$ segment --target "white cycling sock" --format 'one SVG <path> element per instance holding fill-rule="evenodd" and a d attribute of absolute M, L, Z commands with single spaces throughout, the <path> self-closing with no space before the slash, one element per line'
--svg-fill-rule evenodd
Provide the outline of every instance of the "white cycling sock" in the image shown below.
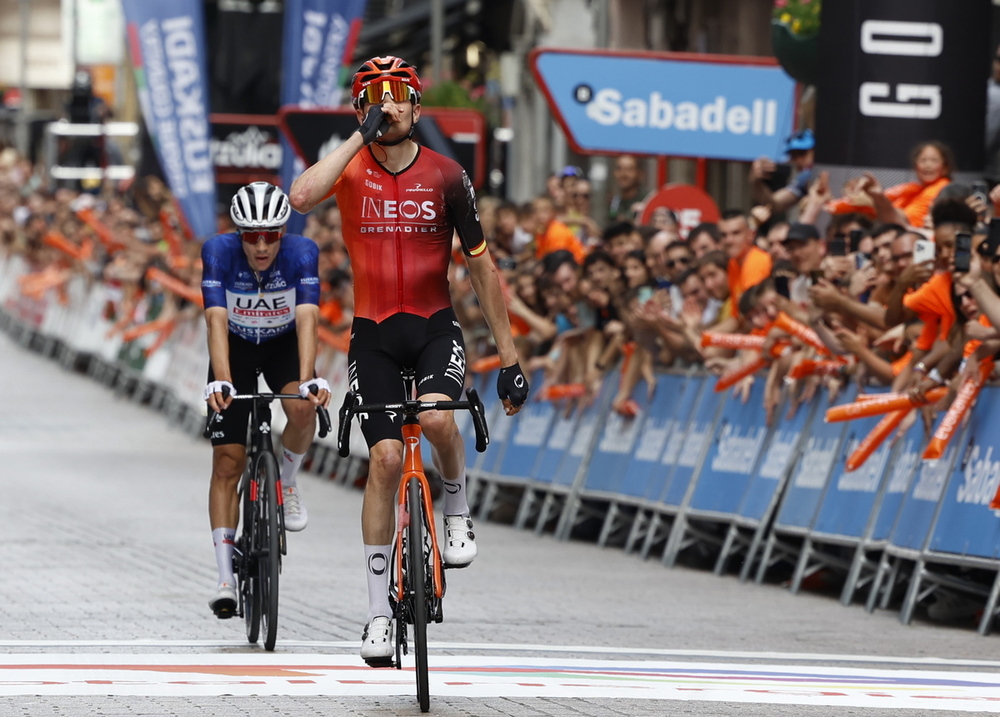
<path fill-rule="evenodd" d="M 442 478 L 444 493 L 444 500 L 443 511 L 445 515 L 469 515 L 470 509 L 467 501 L 466 478 L 464 470 L 457 480 L 450 480 Z"/>
<path fill-rule="evenodd" d="M 388 592 L 390 569 L 391 545 L 371 545 L 365 544 L 366 571 L 369 602 L 369 610 L 366 622 L 370 623 L 373 618 L 380 616 L 391 617 L 392 611 L 389 603 Z"/>
<path fill-rule="evenodd" d="M 282 461 L 280 478 L 283 490 L 297 486 L 296 476 L 303 460 L 305 454 L 299 454 L 291 452 L 287 449 L 283 449 L 282 454 Z"/>
<path fill-rule="evenodd" d="M 224 583 L 233 587 L 236 583 L 233 572 L 233 559 L 235 532 L 235 528 L 217 528 L 212 530 L 213 541 L 215 550 L 220 585 Z"/>

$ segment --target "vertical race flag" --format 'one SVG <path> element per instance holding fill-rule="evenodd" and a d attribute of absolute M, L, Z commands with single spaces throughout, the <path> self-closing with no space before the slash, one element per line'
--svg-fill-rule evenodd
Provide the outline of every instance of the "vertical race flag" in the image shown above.
<path fill-rule="evenodd" d="M 326 108 L 339 106 L 341 98 L 341 68 L 351 60 L 361 26 L 366 0 L 285 0 L 283 47 L 282 105 L 306 108 Z M 287 190 L 294 178 L 305 169 L 296 157 L 287 140 L 283 140 L 283 154 L 282 183 Z"/>
<path fill-rule="evenodd" d="M 202 0 L 173 0 L 169 2 L 151 2 L 147 0 L 123 0 L 129 49 L 133 64 L 143 117 L 171 191 L 177 199 L 194 234 L 203 239 L 215 234 L 215 180 L 210 148 L 204 20 Z"/>
<path fill-rule="evenodd" d="M 840 0 L 822 4 L 820 41 L 820 69 L 817 83 L 816 158 L 821 165 L 848 167 L 855 175 L 860 168 L 899 170 L 899 176 L 890 181 L 903 181 L 911 178 L 910 152 L 919 141 L 934 139 L 946 142 L 954 152 L 959 171 L 976 172 L 983 170 L 987 83 L 991 59 L 991 3 L 987 0 L 906 0 Z"/>

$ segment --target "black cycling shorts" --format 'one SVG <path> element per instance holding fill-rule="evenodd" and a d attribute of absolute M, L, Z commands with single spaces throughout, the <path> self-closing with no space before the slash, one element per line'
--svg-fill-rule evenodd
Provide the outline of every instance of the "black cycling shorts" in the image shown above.
<path fill-rule="evenodd" d="M 299 383 L 299 359 L 297 334 L 294 330 L 256 345 L 229 332 L 229 359 L 232 382 L 238 394 L 254 393 L 258 391 L 257 367 L 261 370 L 271 392 L 280 392 L 287 383 Z M 251 406 L 248 400 L 232 401 L 228 408 L 219 414 L 211 426 L 211 440 L 213 446 L 229 444 L 245 444 Z M 216 380 L 210 364 L 208 375 L 208 383 Z"/>
<path fill-rule="evenodd" d="M 350 347 L 348 375 L 351 389 L 360 396 L 362 404 L 395 403 L 406 399 L 401 374 L 403 368 L 412 368 L 415 374 L 418 396 L 434 393 L 445 394 L 455 401 L 461 397 L 465 382 L 466 360 L 462 332 L 453 309 L 447 307 L 427 318 L 405 313 L 396 314 L 378 324 L 370 319 L 354 318 Z M 402 415 L 375 413 L 361 418 L 361 427 L 369 448 L 384 439 L 401 440 Z"/>

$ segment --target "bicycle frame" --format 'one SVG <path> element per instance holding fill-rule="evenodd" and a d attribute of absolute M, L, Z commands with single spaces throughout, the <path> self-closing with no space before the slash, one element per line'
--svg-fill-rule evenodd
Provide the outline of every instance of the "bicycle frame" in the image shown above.
<path fill-rule="evenodd" d="M 398 494 L 396 542 L 396 576 L 403 576 L 403 537 L 409 521 L 409 509 L 417 508 L 409 505 L 407 499 L 409 482 L 414 479 L 420 483 L 422 502 L 426 515 L 433 516 L 433 506 L 430 494 L 430 489 L 423 466 L 420 448 L 421 430 L 418 420 L 414 417 L 407 417 L 402 428 L 404 446 L 403 463 L 403 472 Z M 427 527 L 432 542 L 432 570 L 434 585 L 434 596 L 440 600 L 444 594 L 443 564 L 438 544 L 434 520 L 429 520 Z M 397 602 L 401 603 L 405 600 L 403 579 L 397 579 Z"/>

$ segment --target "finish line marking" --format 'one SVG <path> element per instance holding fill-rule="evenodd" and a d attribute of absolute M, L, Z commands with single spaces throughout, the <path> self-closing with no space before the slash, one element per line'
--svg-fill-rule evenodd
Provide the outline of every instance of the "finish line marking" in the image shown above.
<path fill-rule="evenodd" d="M 648 656 L 680 659 L 761 660 L 784 662 L 805 662 L 904 665 L 924 667 L 968 667 L 1000 671 L 1000 660 L 958 659 L 952 658 L 890 656 L 759 651 L 695 650 L 633 647 L 562 646 L 492 643 L 464 643 L 430 642 L 429 649 L 432 654 L 436 651 L 490 653 L 538 653 L 580 655 L 603 655 Z M 124 640 L 104 639 L 100 640 L 0 640 L 0 648 L 29 649 L 107 647 L 164 649 L 179 648 L 244 650 L 251 654 L 266 654 L 244 640 L 182 640 L 144 639 Z M 282 654 L 289 649 L 296 648 L 306 650 L 342 650 L 353 655 L 357 650 L 357 641 L 279 640 L 274 654 Z"/>
<path fill-rule="evenodd" d="M 1000 680 L 995 673 L 754 664 L 481 656 L 442 656 L 430 655 L 430 694 L 443 698 L 549 697 L 626 698 L 844 707 L 943 710 L 965 712 L 1000 712 Z M 250 654 L 0 654 L 0 696 L 161 696 L 278 695 L 301 696 L 413 696 L 412 659 L 401 670 L 368 668 L 356 655 L 260 653 Z"/>

